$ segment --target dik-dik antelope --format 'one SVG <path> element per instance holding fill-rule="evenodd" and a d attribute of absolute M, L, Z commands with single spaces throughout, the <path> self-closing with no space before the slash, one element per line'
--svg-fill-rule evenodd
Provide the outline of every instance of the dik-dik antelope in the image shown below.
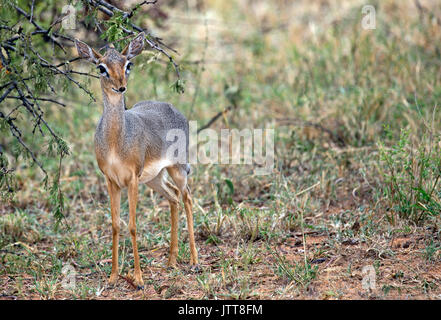
<path fill-rule="evenodd" d="M 130 110 L 125 110 L 124 94 L 127 89 L 128 78 L 133 64 L 131 60 L 143 51 L 146 34 L 140 33 L 127 45 L 121 53 L 111 47 L 103 56 L 83 42 L 76 40 L 75 43 L 79 56 L 97 65 L 100 75 L 104 109 L 95 134 L 95 151 L 98 165 L 106 178 L 111 207 L 113 239 L 112 254 L 112 268 L 109 283 L 114 285 L 118 278 L 118 246 L 120 230 L 120 207 L 121 189 L 127 187 L 129 203 L 129 230 L 132 242 L 134 258 L 134 282 L 139 287 L 144 286 L 139 261 L 136 237 L 136 208 L 138 197 L 138 185 L 143 182 L 163 196 L 169 201 L 171 216 L 171 236 L 168 266 L 175 267 L 178 253 L 178 217 L 179 195 L 181 193 L 187 218 L 190 247 L 190 265 L 198 264 L 197 251 L 194 238 L 191 195 L 187 182 L 190 167 L 187 161 L 178 161 L 167 149 L 174 143 L 181 143 L 188 159 L 189 132 L 187 119 L 169 103 L 150 101 L 137 102 Z M 168 141 L 167 132 L 178 129 L 185 133 L 185 141 Z M 176 185 L 166 180 L 165 169 Z"/>

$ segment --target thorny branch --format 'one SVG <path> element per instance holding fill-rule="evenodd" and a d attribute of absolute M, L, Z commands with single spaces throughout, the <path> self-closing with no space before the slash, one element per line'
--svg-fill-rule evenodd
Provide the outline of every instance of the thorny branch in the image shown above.
<path fill-rule="evenodd" d="M 37 130 L 43 136 L 47 131 L 57 144 L 60 151 L 60 157 L 65 156 L 68 152 L 63 141 L 45 120 L 45 115 L 40 103 L 49 102 L 65 107 L 63 102 L 47 97 L 39 96 L 43 94 L 56 94 L 56 90 L 48 80 L 46 90 L 36 90 L 33 84 L 39 77 L 56 78 L 61 77 L 68 84 L 72 84 L 88 95 L 91 100 L 95 100 L 91 92 L 79 81 L 75 79 L 73 75 L 98 78 L 96 75 L 72 69 L 72 63 L 80 59 L 68 57 L 67 47 L 73 47 L 74 38 L 62 33 L 57 27 L 65 18 L 61 16 L 55 19 L 47 28 L 37 19 L 35 13 L 36 1 L 29 2 L 29 8 L 23 8 L 14 2 L 8 2 L 9 6 L 15 10 L 19 17 L 17 22 L 13 24 L 0 20 L 0 71 L 4 81 L 0 82 L 0 104 L 5 105 L 6 101 L 16 101 L 20 104 L 14 106 L 10 112 L 0 111 L 0 124 L 7 127 L 12 135 L 47 178 L 47 172 L 38 158 L 38 153 L 32 150 L 23 139 L 23 130 L 17 122 L 16 112 L 22 108 L 30 117 L 28 121 L 33 123 L 33 133 Z M 150 47 L 166 56 L 175 69 L 179 81 L 180 78 L 179 67 L 172 57 L 166 50 L 176 51 L 166 46 L 159 37 L 155 37 L 148 31 L 129 21 L 142 6 L 156 4 L 158 0 L 141 2 L 126 12 L 103 0 L 81 0 L 90 9 L 95 9 L 101 11 L 110 18 L 117 14 L 127 19 L 129 28 L 121 28 L 126 35 L 123 39 L 130 37 L 143 30 L 147 36 L 145 40 Z M 26 60 L 33 61 L 33 67 L 38 68 L 40 74 L 24 73 L 22 69 L 16 66 L 11 56 L 22 55 Z M 41 39 L 52 47 L 52 57 L 47 58 L 48 47 L 35 45 Z M 32 27 L 25 32 L 22 25 L 27 23 Z M 8 173 L 13 171 L 2 168 L 0 175 Z M 0 157 L 3 156 L 4 146 L 0 146 Z M 102 28 L 98 28 L 98 32 L 102 32 Z"/>
<path fill-rule="evenodd" d="M 162 46 L 176 53 L 175 50 L 165 45 L 160 38 L 154 36 L 147 30 L 142 29 L 142 28 L 130 22 L 130 26 L 135 30 L 139 32 L 145 31 L 146 37 L 145 41 L 151 48 L 160 52 L 168 58 L 170 62 L 173 66 L 176 72 L 178 78 L 180 78 L 180 74 L 179 67 L 171 55 L 166 52 L 161 46 Z M 90 5 L 95 7 L 102 12 L 106 14 L 111 17 L 116 13 L 119 13 L 123 15 L 123 19 L 126 18 L 130 18 L 137 9 L 141 6 L 145 4 L 154 4 L 158 1 L 144 1 L 137 6 L 130 12 L 126 12 L 102 0 L 84 0 Z M 131 35 L 135 34 L 135 32 L 129 29 L 123 28 L 123 31 L 128 34 Z"/>

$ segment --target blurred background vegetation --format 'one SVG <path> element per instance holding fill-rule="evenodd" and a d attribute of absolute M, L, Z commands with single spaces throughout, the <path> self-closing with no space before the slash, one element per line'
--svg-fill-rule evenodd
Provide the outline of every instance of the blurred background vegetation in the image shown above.
<path fill-rule="evenodd" d="M 203 272 L 179 285 L 180 271 L 169 272 L 166 279 L 145 274 L 154 291 L 143 294 L 162 297 L 279 298 L 304 297 L 364 298 L 346 287 L 362 285 L 353 277 L 366 264 L 372 262 L 383 285 L 375 295 L 382 298 L 393 293 L 429 297 L 439 294 L 440 277 L 426 278 L 418 270 L 440 260 L 441 160 L 439 135 L 441 86 L 441 4 L 437 1 L 369 1 L 376 8 L 376 29 L 362 29 L 364 1 L 213 0 L 161 1 L 136 7 L 141 1 L 111 1 L 107 3 L 128 13 L 136 9 L 128 21 L 122 13 L 110 17 L 95 8 L 107 6 L 88 7 L 89 1 L 73 2 L 78 14 L 78 30 L 63 30 L 58 22 L 51 32 L 80 39 L 97 48 L 104 47 L 107 39 L 120 48 L 130 40 L 120 27 L 137 32 L 133 25 L 149 30 L 151 39 L 179 65 L 179 75 L 167 56 L 152 48 L 136 58 L 126 97 L 127 106 L 147 99 L 172 102 L 190 120 L 197 120 L 200 128 L 220 112 L 224 112 L 211 128 L 275 128 L 275 164 L 272 175 L 255 176 L 250 165 L 194 165 L 190 184 L 195 198 L 195 222 Z M 111 267 L 104 261 L 110 257 L 110 213 L 104 177 L 98 169 L 93 151 L 93 135 L 102 111 L 99 80 L 85 74 L 97 75 L 93 66 L 75 59 L 64 69 L 83 73 L 69 74 L 77 83 L 38 66 L 38 56 L 27 47 L 26 40 L 35 27 L 14 6 L 30 12 L 33 3 L 33 16 L 46 31 L 61 15 L 61 1 L 1 1 L 0 21 L 2 53 L 23 77 L 36 76 L 28 83 L 39 97 L 59 101 L 40 101 L 39 106 L 54 135 L 44 125 L 32 123 L 30 113 L 14 98 L 1 101 L 1 168 L 0 244 L 3 254 L 2 270 L 6 294 L 21 297 L 57 298 L 68 294 L 59 287 L 62 264 L 68 262 L 86 273 L 79 288 L 68 297 L 94 298 Z M 166 257 L 169 233 L 167 205 L 142 185 L 137 215 L 143 268 L 158 268 Z M 72 42 L 61 37 L 66 53 L 44 37 L 30 37 L 42 58 L 62 62 L 77 57 Z M 416 239 L 411 252 L 403 258 L 393 245 L 396 238 Z M 185 220 L 181 219 L 180 263 L 189 260 Z M 21 28 L 23 36 L 19 53 L 9 52 L 5 42 Z M 0 97 L 5 93 L 15 71 L 1 68 Z M 331 262 L 341 260 L 335 281 L 322 279 Z M 130 241 L 124 240 L 122 271 L 130 270 Z M 8 117 L 20 128 L 21 139 L 38 160 L 39 166 L 10 128 Z M 298 237 L 303 251 L 283 251 L 283 245 Z M 308 242 L 307 234 L 322 236 L 320 245 Z M 64 233 L 52 230 L 62 216 Z M 397 269 L 393 279 L 384 273 L 386 266 Z M 122 219 L 127 221 L 127 201 L 122 202 Z M 418 265 L 409 272 L 404 265 L 411 260 Z M 113 290 L 109 297 L 118 298 L 121 293 Z M 341 246 L 353 244 L 349 253 Z"/>

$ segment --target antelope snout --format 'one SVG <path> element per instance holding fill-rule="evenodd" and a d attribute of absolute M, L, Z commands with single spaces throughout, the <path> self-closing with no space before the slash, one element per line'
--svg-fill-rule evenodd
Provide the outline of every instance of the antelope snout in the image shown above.
<path fill-rule="evenodd" d="M 122 86 L 120 87 L 117 89 L 116 89 L 112 87 L 112 90 L 117 93 L 121 93 L 121 94 L 125 92 L 126 91 L 126 87 Z"/>

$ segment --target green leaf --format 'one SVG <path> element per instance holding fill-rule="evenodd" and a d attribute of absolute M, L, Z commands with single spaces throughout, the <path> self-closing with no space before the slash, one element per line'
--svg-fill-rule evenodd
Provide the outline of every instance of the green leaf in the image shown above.
<path fill-rule="evenodd" d="M 231 180 L 227 179 L 224 180 L 228 187 L 231 195 L 235 194 L 234 193 L 234 186 Z"/>

